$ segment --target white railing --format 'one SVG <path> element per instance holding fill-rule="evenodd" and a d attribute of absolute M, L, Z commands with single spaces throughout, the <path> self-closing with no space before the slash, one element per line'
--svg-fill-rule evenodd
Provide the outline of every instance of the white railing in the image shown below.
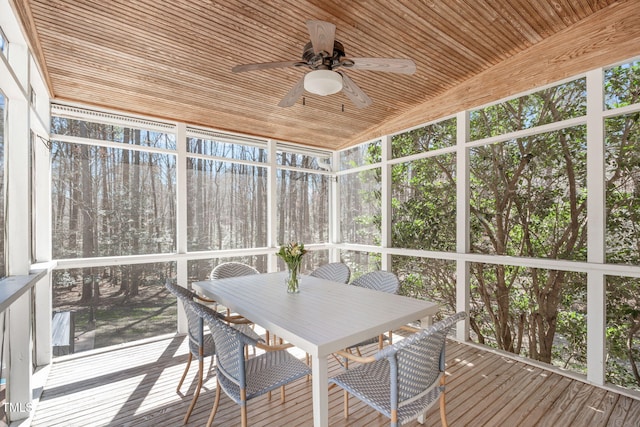
<path fill-rule="evenodd" d="M 38 269 L 28 275 L 12 276 L 0 279 L 0 322 L 2 333 L 2 344 L 1 376 L 5 393 L 5 400 L 1 402 L 0 413 L 4 412 L 10 422 L 29 418 L 34 407 L 33 385 L 34 367 L 50 364 L 51 358 L 51 323 L 50 278 L 49 269 Z"/>

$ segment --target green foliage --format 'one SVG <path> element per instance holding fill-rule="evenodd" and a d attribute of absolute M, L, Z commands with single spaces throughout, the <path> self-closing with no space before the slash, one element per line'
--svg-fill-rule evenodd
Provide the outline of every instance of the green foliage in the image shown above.
<path fill-rule="evenodd" d="M 586 374 L 586 335 L 587 331 L 586 318 L 586 310 L 581 310 L 577 309 L 574 311 L 564 310 L 558 311 L 558 318 L 556 342 L 559 344 L 554 347 L 554 361 L 562 363 L 562 368 L 566 369 L 570 368 L 573 371 L 579 371 Z"/>
<path fill-rule="evenodd" d="M 586 79 L 579 79 L 558 86 L 471 112 L 471 139 L 476 140 L 504 134 L 576 117 L 586 115 Z"/>
<path fill-rule="evenodd" d="M 419 299 L 424 299 L 432 301 L 437 301 L 443 304 L 443 309 L 438 316 L 444 317 L 448 314 L 454 314 L 456 309 L 455 266 L 455 262 L 442 260 L 437 260 L 415 257 L 393 256 L 392 261 L 393 271 L 399 278 L 401 282 L 399 294 Z"/>
<path fill-rule="evenodd" d="M 509 141 L 475 147 L 470 150 L 470 172 L 471 252 L 534 258 L 586 259 L 586 127 L 578 126 Z M 582 351 L 585 338 L 581 330 L 567 331 L 567 317 L 557 315 L 567 310 L 562 303 L 562 295 L 571 284 L 572 275 L 566 272 L 498 265 L 476 265 L 471 269 L 475 279 L 472 294 L 474 313 L 471 324 L 479 341 L 493 343 L 499 348 L 549 363 L 555 358 L 564 359 L 563 365 L 583 362 Z M 541 125 L 581 115 L 585 113 L 584 80 L 578 80 L 481 110 L 472 115 L 472 136 L 478 139 Z M 572 341 L 570 354 L 558 352 L 556 341 Z M 559 326 L 567 336 L 556 335 Z"/>
<path fill-rule="evenodd" d="M 605 84 L 605 106 L 610 109 L 622 107 L 639 102 L 640 98 L 640 61 L 636 61 L 612 68 L 606 71 L 604 76 Z"/>
<path fill-rule="evenodd" d="M 392 169 L 392 246 L 405 248 L 450 251 L 455 250 L 455 230 L 456 203 L 455 154 L 444 154 L 428 158 L 395 165 Z M 395 136 L 393 140 L 394 153 L 412 153 L 416 147 L 423 148 L 422 144 L 438 147 L 450 145 L 448 141 L 455 136 L 455 121 L 450 120 Z M 432 140 L 439 135 L 444 141 Z"/>
<path fill-rule="evenodd" d="M 607 379 L 612 382 L 640 390 L 640 339 L 640 279 L 625 278 L 612 276 L 607 276 L 607 327 L 606 331 L 607 347 Z"/>
<path fill-rule="evenodd" d="M 443 148 L 455 145 L 456 141 L 456 119 L 453 118 L 396 135 L 392 139 L 392 154 L 393 158 L 405 157 L 414 154 Z"/>
<path fill-rule="evenodd" d="M 471 252 L 521 257 L 578 260 L 587 260 L 586 126 L 576 126 L 513 140 L 470 148 L 470 172 Z M 470 319 L 475 338 L 480 342 L 583 373 L 586 365 L 586 274 L 503 265 L 473 264 L 471 288 L 472 308 Z M 446 154 L 393 165 L 392 170 L 392 238 L 394 247 L 442 251 L 455 251 L 456 182 L 455 155 Z M 608 149 L 607 153 L 608 177 L 607 209 L 608 217 L 608 262 L 617 258 L 637 265 L 640 239 L 640 189 L 640 149 L 637 145 L 636 115 L 607 119 Z M 577 80 L 471 113 L 471 138 L 476 140 L 583 116 L 586 112 L 586 79 Z M 392 266 L 402 281 L 401 292 L 406 295 L 438 301 L 451 310 L 455 309 L 455 263 L 412 257 L 394 256 Z M 397 158 L 451 145 L 455 138 L 455 122 L 448 121 L 393 136 L 392 144 L 393 156 Z M 617 106 L 637 102 L 637 64 L 611 73 L 608 91 L 616 94 Z M 632 329 L 628 316 L 609 304 L 608 313 L 620 321 L 610 324 L 609 336 L 620 345 Z M 616 372 L 616 384 L 633 384 L 623 347 L 612 349 L 610 367 L 627 367 Z M 609 297 L 621 308 L 625 299 L 612 293 Z"/>
<path fill-rule="evenodd" d="M 605 155 L 607 179 L 606 184 L 606 204 L 607 216 L 606 253 L 607 261 L 613 263 L 622 263 L 636 265 L 640 264 L 640 125 L 639 113 L 610 118 L 605 121 L 606 138 Z"/>

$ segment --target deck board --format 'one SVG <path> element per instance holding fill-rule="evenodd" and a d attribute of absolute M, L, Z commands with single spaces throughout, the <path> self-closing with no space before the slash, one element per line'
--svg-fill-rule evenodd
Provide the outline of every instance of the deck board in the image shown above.
<path fill-rule="evenodd" d="M 115 426 L 138 427 L 181 425 L 195 386 L 196 363 L 193 364 L 180 393 L 176 393 L 176 386 L 187 362 L 187 344 L 183 335 L 135 345 L 115 347 L 108 351 L 67 356 L 55 360 L 31 425 L 35 427 Z M 640 425 L 640 401 L 583 383 L 543 369 L 471 346 L 452 341 L 447 344 L 447 412 L 450 426 L 542 426 L 546 425 L 599 426 Z M 286 386 L 286 403 L 281 406 L 279 390 L 273 393 L 271 400 L 263 396 L 248 402 L 248 419 L 251 426 L 285 425 L 289 427 L 312 425 L 311 382 L 304 378 Z M 388 426 L 388 420 L 354 398 L 350 398 L 350 415 L 348 421 L 343 418 L 343 391 L 336 387 L 329 391 L 329 421 L 331 426 Z M 212 369 L 206 377 L 204 387 L 188 426 L 200 426 L 206 423 L 215 393 L 215 376 Z M 214 425 L 233 426 L 239 424 L 239 408 L 223 394 Z M 441 425 L 437 404 L 427 412 L 425 425 Z M 329 362 L 329 375 L 334 375 L 342 369 L 332 358 Z M 414 421 L 408 425 L 415 427 L 421 425 Z M 211 363 L 207 361 L 204 368 L 208 370 Z M 374 344 L 367 352 L 375 351 Z"/>

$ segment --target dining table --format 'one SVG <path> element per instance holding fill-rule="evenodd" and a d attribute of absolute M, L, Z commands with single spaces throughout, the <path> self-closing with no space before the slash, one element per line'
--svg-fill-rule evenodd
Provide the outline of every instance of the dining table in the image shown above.
<path fill-rule="evenodd" d="M 213 280 L 198 281 L 191 284 L 195 290 L 227 307 L 311 355 L 313 412 L 314 427 L 328 427 L 328 357 L 333 353 L 420 319 L 423 327 L 431 324 L 431 317 L 439 311 L 440 306 L 436 303 L 349 285 L 301 274 L 298 293 L 287 293 L 286 272 L 276 272 Z"/>

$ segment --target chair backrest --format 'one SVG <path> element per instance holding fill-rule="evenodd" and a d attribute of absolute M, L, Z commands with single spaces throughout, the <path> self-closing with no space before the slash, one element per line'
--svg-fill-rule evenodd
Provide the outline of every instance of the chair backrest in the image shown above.
<path fill-rule="evenodd" d="M 195 292 L 178 285 L 171 279 L 167 279 L 165 283 L 166 288 L 181 301 L 186 314 L 188 325 L 188 333 L 190 350 L 194 355 L 198 355 L 198 348 L 203 345 L 204 341 L 203 328 L 203 322 L 200 316 L 192 308 L 189 303 L 194 303 Z"/>
<path fill-rule="evenodd" d="M 366 288 L 394 294 L 399 290 L 399 281 L 397 277 L 394 273 L 387 271 L 372 271 L 361 276 L 351 282 L 351 285 L 358 286 Z"/>
<path fill-rule="evenodd" d="M 345 264 L 340 262 L 331 263 L 325 264 L 315 269 L 310 275 L 311 276 L 333 281 L 341 283 L 348 283 L 350 276 L 350 271 L 349 267 Z"/>
<path fill-rule="evenodd" d="M 220 318 L 220 314 L 200 304 L 191 301 L 192 308 L 208 325 L 211 332 L 216 350 L 216 356 L 217 362 L 216 366 L 217 374 L 225 377 L 225 379 L 218 377 L 222 384 L 226 379 L 231 381 L 242 388 L 246 387 L 245 357 L 245 353 L 244 349 L 246 345 L 250 345 L 255 346 L 258 342 L 240 331 L 230 326 Z"/>
<path fill-rule="evenodd" d="M 259 274 L 258 270 L 249 265 L 237 262 L 226 262 L 221 264 L 220 264 L 213 269 L 210 274 L 210 278 L 211 280 L 248 275 Z"/>
<path fill-rule="evenodd" d="M 391 371 L 391 391 L 392 407 L 398 408 L 403 402 L 415 399 L 418 396 L 432 389 L 445 369 L 445 349 L 446 337 L 452 326 L 466 316 L 466 312 L 459 312 L 431 326 L 377 352 L 374 356 L 377 360 L 388 358 Z"/>
<path fill-rule="evenodd" d="M 181 300 L 186 299 L 193 300 L 196 295 L 194 291 L 188 289 L 178 285 L 175 281 L 171 279 L 167 279 L 165 283 L 165 287 L 174 295 Z"/>

